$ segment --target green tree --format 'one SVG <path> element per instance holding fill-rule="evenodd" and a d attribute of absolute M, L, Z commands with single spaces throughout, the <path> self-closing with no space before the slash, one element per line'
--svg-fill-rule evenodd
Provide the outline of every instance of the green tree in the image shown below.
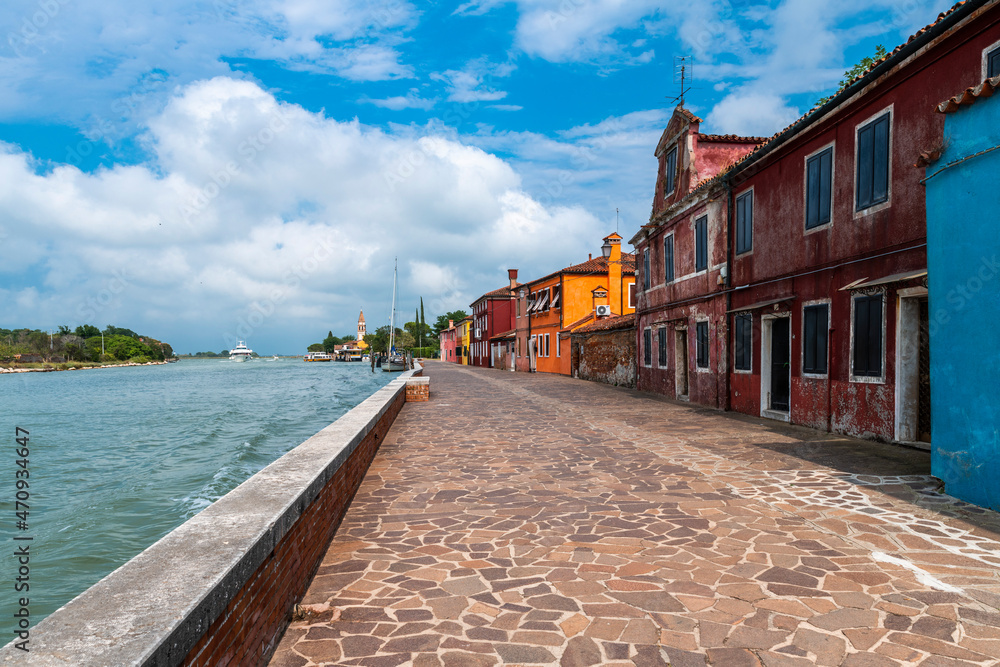
<path fill-rule="evenodd" d="M 816 104 L 821 105 L 829 101 L 848 86 L 854 79 L 868 71 L 877 61 L 885 57 L 887 53 L 883 45 L 877 45 L 875 55 L 863 58 L 856 64 L 852 68 L 845 71 L 844 76 L 839 85 L 837 90 L 833 95 L 820 99 Z"/>
<path fill-rule="evenodd" d="M 325 352 L 325 347 L 323 343 L 315 343 L 308 346 L 307 349 L 308 352 Z"/>
<path fill-rule="evenodd" d="M 323 341 L 322 345 L 325 352 L 332 354 L 335 350 L 335 346 L 341 344 L 341 339 L 333 335 L 331 330 L 329 331 L 327 337 Z"/>
<path fill-rule="evenodd" d="M 367 333 L 364 337 L 364 341 L 375 354 L 384 354 L 388 351 L 389 333 L 390 329 L 388 325 L 381 326 L 373 333 Z"/>
<path fill-rule="evenodd" d="M 408 331 L 397 330 L 395 341 L 396 350 L 409 350 L 417 346 L 414 336 Z"/>
<path fill-rule="evenodd" d="M 87 324 L 77 326 L 74 333 L 84 339 L 88 339 L 94 336 L 100 336 L 101 332 L 98 328 L 92 325 Z"/>
<path fill-rule="evenodd" d="M 440 334 L 440 332 L 447 329 L 449 320 L 451 320 L 456 323 L 468 316 L 465 310 L 459 309 L 438 317 L 435 323 L 434 330 L 434 334 Z"/>

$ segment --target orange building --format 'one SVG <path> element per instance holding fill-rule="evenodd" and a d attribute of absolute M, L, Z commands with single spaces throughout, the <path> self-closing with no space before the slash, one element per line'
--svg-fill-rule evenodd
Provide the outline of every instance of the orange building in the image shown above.
<path fill-rule="evenodd" d="M 516 339 L 516 370 L 570 374 L 570 332 L 600 317 L 634 313 L 635 293 L 635 258 L 633 254 L 621 252 L 621 237 L 614 233 L 603 239 L 602 256 L 595 258 L 591 256 L 587 261 L 564 269 L 523 285 L 519 288 L 515 305 Z"/>

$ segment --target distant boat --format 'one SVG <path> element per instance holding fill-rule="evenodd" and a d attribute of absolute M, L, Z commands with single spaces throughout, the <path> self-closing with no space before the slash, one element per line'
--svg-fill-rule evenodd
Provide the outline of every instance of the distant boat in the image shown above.
<path fill-rule="evenodd" d="M 279 360 L 279 356 L 278 355 L 274 355 L 272 359 L 272 361 L 277 361 Z"/>
<path fill-rule="evenodd" d="M 250 360 L 253 358 L 253 352 L 246 346 L 245 341 L 239 341 L 239 344 L 233 349 L 230 352 L 229 361 L 242 362 Z"/>
<path fill-rule="evenodd" d="M 310 352 L 302 359 L 307 362 L 328 362 L 333 361 L 333 356 L 325 352 Z"/>

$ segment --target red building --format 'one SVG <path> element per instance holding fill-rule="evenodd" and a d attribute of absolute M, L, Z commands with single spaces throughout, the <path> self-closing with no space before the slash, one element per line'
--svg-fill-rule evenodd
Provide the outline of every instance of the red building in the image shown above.
<path fill-rule="evenodd" d="M 458 330 L 452 320 L 449 320 L 449 327 L 439 332 L 439 337 L 440 357 L 442 361 L 456 362 L 460 363 L 460 359 L 456 355 L 457 348 L 459 344 L 458 337 Z"/>
<path fill-rule="evenodd" d="M 514 308 L 516 289 L 521 285 L 517 281 L 518 269 L 508 269 L 509 284 L 485 294 L 471 304 L 472 314 L 472 326 L 470 338 L 470 365 L 486 367 L 503 367 L 508 351 L 504 343 L 501 339 L 501 335 L 510 332 L 515 326 Z"/>
<path fill-rule="evenodd" d="M 868 438 L 913 442 L 929 438 L 930 387 L 927 360 L 926 220 L 922 165 L 943 146 L 943 121 L 933 106 L 956 90 L 982 82 L 988 57 L 1000 41 L 1000 0 L 973 0 L 953 7 L 830 99 L 726 169 L 716 179 L 702 182 L 658 217 L 656 207 L 650 224 L 632 239 L 639 254 L 651 253 L 651 279 L 672 225 L 694 224 L 694 230 L 678 232 L 674 256 L 682 264 L 692 251 L 678 248 L 683 237 L 707 236 L 700 287 L 680 287 L 659 297 L 655 279 L 639 296 L 640 387 L 676 395 L 686 373 L 692 401 Z M 644 359 L 643 343 L 659 345 L 659 338 L 644 332 L 667 329 L 666 374 L 659 379 Z M 704 232 L 697 221 L 707 218 Z M 698 330 L 690 334 L 692 318 Z M 668 379 L 673 370 L 673 393 Z"/>
<path fill-rule="evenodd" d="M 659 165 L 651 220 L 633 239 L 639 276 L 637 283 L 637 388 L 722 409 L 726 408 L 727 376 L 725 360 L 727 243 L 728 199 L 725 184 L 718 176 L 724 170 L 766 140 L 761 138 L 700 134 L 701 119 L 678 106 L 661 137 L 655 152 Z"/>

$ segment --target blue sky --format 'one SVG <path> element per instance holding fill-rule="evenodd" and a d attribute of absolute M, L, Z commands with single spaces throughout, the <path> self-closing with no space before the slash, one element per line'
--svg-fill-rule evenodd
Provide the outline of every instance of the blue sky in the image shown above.
<path fill-rule="evenodd" d="M 228 348 L 241 338 L 262 353 L 296 354 L 325 335 L 352 333 L 361 307 L 371 328 L 388 321 L 394 257 L 400 262 L 398 310 L 405 321 L 423 296 L 428 318 L 469 304 L 481 294 L 504 284 L 508 267 L 530 279 L 585 259 L 617 225 L 626 240 L 648 219 L 656 168 L 652 152 L 672 109 L 674 56 L 693 56 L 695 79 L 685 105 L 704 119 L 703 132 L 769 135 L 783 128 L 835 88 L 845 69 L 883 43 L 890 50 L 952 3 L 932 0 L 881 0 L 665 3 L 646 0 L 488 0 L 411 2 L 407 0 L 162 0 L 153 4 L 112 0 L 6 0 L 0 17 L 0 327 L 115 324 L 165 339 L 181 352 Z"/>

